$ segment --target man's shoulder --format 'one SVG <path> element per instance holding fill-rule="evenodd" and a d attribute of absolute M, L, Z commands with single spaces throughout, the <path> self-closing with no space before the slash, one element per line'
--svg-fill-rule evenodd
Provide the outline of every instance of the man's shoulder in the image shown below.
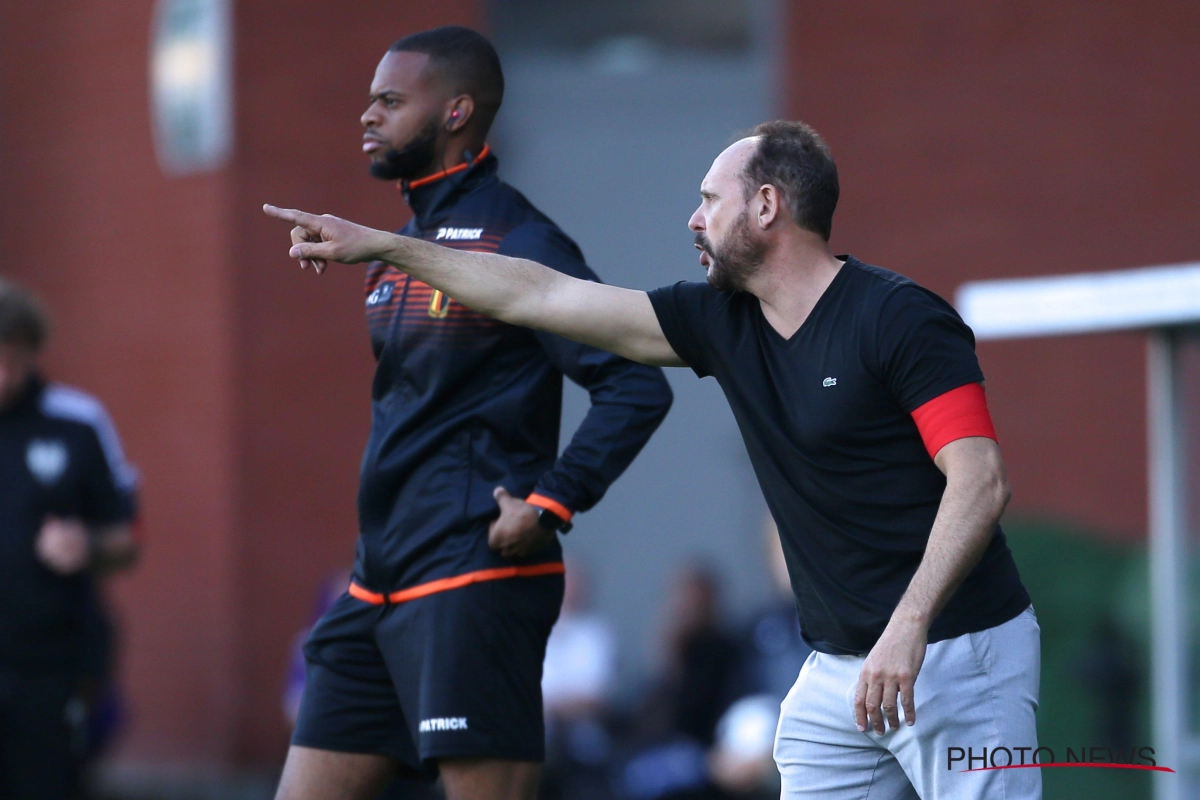
<path fill-rule="evenodd" d="M 64 384 L 53 382 L 46 385 L 42 391 L 38 406 L 42 416 L 64 426 L 88 430 L 93 434 L 118 485 L 124 489 L 135 489 L 139 481 L 137 470 L 127 462 L 114 424 L 106 408 L 100 400 L 84 390 Z"/>
<path fill-rule="evenodd" d="M 491 196 L 488 202 L 487 218 L 493 220 L 492 226 L 499 238 L 498 253 L 505 255 L 531 259 L 557 270 L 590 280 L 598 279 L 586 264 L 581 248 L 556 222 L 538 208 L 516 188 L 502 181 L 497 181 L 490 189 Z"/>
<path fill-rule="evenodd" d="M 495 191 L 497 205 L 504 209 L 504 215 L 511 224 L 509 232 L 531 233 L 548 238 L 561 238 L 570 242 L 570 238 L 552 218 L 537 207 L 520 191 L 504 181 L 498 181 Z"/>
<path fill-rule="evenodd" d="M 923 306 L 933 305 L 944 308 L 951 308 L 950 304 L 935 292 L 903 274 L 875 265 L 863 262 L 851 256 L 838 256 L 847 260 L 844 268 L 852 268 L 860 300 L 866 304 L 881 309 L 886 305 L 890 308 L 915 304 Z"/>
<path fill-rule="evenodd" d="M 544 223 L 557 228 L 549 217 L 542 212 L 517 189 L 503 180 L 497 178 L 487 182 L 465 196 L 457 204 L 447 220 L 456 224 L 461 221 L 472 220 L 490 225 L 498 230 L 508 230 L 531 221 Z"/>
<path fill-rule="evenodd" d="M 837 256 L 846 261 L 843 268 L 851 270 L 856 282 L 864 292 L 871 295 L 883 297 L 895 291 L 905 289 L 909 287 L 920 287 L 912 279 L 900 273 L 872 264 L 864 262 L 851 255 Z"/>
<path fill-rule="evenodd" d="M 706 281 L 681 281 L 649 291 L 648 296 L 659 320 L 670 341 L 672 332 L 677 336 L 685 334 L 697 343 L 704 342 L 711 345 L 721 341 L 727 341 L 734 331 L 742 329 L 752 318 L 757 298 L 749 293 L 722 291 L 715 288 Z"/>
<path fill-rule="evenodd" d="M 570 241 L 569 237 L 546 215 L 530 202 L 518 189 L 496 178 L 484 184 L 460 199 L 446 217 L 428 231 L 420 231 L 411 223 L 399 232 L 403 235 L 416 236 L 440 243 L 471 248 L 481 247 L 502 249 L 504 241 L 515 233 L 522 239 L 557 240 Z"/>
<path fill-rule="evenodd" d="M 47 384 L 42 390 L 39 400 L 39 409 L 43 416 L 54 419 L 82 424 L 95 428 L 112 424 L 107 411 L 99 399 L 79 388 L 56 382 Z"/>

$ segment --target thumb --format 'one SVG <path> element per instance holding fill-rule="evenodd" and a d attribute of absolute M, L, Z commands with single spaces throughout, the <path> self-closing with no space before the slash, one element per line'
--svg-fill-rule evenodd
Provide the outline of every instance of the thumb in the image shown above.
<path fill-rule="evenodd" d="M 317 243 L 303 243 L 293 245 L 289 251 L 289 256 L 296 259 L 307 260 L 321 260 L 336 261 L 336 253 L 334 253 L 332 243 L 326 242 L 319 242 Z"/>
<path fill-rule="evenodd" d="M 514 499 L 512 495 L 502 486 L 496 486 L 492 494 L 498 503 L 502 503 L 505 501 Z"/>

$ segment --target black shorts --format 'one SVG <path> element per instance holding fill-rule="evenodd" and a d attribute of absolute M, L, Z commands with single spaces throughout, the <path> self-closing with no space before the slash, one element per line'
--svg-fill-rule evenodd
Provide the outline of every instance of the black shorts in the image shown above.
<path fill-rule="evenodd" d="M 318 622 L 305 645 L 306 681 L 292 744 L 326 750 L 387 755 L 399 760 L 408 773 L 435 776 L 437 759 L 447 757 L 480 757 L 539 762 L 545 758 L 541 684 L 546 641 L 559 612 L 565 587 L 562 574 L 487 581 L 393 605 L 376 606 L 344 594 Z"/>

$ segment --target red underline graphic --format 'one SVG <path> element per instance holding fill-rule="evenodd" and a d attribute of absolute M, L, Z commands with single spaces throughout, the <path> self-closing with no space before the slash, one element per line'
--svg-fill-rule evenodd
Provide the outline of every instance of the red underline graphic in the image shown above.
<path fill-rule="evenodd" d="M 1037 763 L 996 766 L 963 770 L 959 772 L 969 772 L 1024 768 L 1082 767 L 1143 770 L 1175 773 L 1173 769 L 1161 766 L 1157 766 L 1102 762 L 1060 762 L 1056 763 Z"/>

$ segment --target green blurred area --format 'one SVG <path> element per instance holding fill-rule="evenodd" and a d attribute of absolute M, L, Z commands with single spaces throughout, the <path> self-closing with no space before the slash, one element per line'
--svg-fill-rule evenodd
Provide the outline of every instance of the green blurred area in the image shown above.
<path fill-rule="evenodd" d="M 1149 695 L 1149 609 L 1147 549 L 1144 542 L 1112 542 L 1070 527 L 1031 520 L 1006 520 L 1004 526 L 1022 577 L 1033 600 L 1042 634 L 1041 705 L 1038 714 L 1039 745 L 1053 748 L 1057 761 L 1066 761 L 1066 748 L 1152 746 Z M 1043 769 L 1045 800 L 1150 800 L 1153 773 L 1144 770 L 1086 769 Z"/>

